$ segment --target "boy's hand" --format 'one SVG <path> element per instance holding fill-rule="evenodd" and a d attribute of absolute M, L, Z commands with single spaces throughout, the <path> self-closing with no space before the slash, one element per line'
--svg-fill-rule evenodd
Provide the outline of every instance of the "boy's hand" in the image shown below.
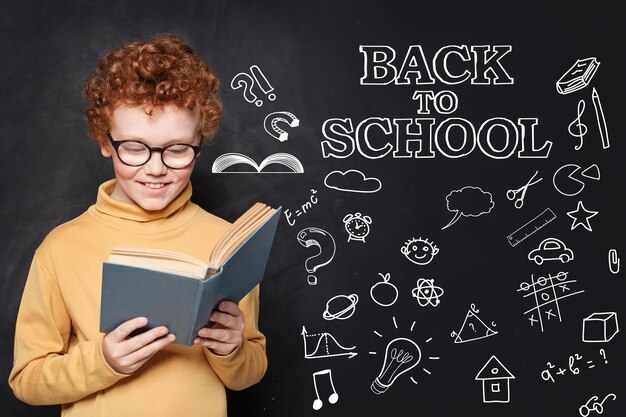
<path fill-rule="evenodd" d="M 201 344 L 210 349 L 214 353 L 220 355 L 227 355 L 234 351 L 243 341 L 243 334 L 245 325 L 243 312 L 239 308 L 237 304 L 231 301 L 221 301 L 218 306 L 218 311 L 214 311 L 210 316 L 210 320 L 215 323 L 211 328 L 203 328 L 198 331 L 198 337 L 194 340 L 194 344 Z"/>
<path fill-rule="evenodd" d="M 171 343 L 175 340 L 175 335 L 168 334 L 168 330 L 165 326 L 156 327 L 133 337 L 128 337 L 133 331 L 142 327 L 148 323 L 147 318 L 139 317 L 127 321 L 123 323 L 104 337 L 102 343 L 102 349 L 104 357 L 107 362 L 116 372 L 126 374 L 131 374 L 139 368 L 153 356 L 157 352 Z"/>

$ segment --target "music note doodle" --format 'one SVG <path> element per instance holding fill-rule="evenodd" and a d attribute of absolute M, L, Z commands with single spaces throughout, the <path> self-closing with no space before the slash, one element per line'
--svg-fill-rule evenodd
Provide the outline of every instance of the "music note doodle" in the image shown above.
<path fill-rule="evenodd" d="M 313 403 L 313 409 L 316 410 L 322 409 L 323 403 L 320 397 L 316 380 L 317 377 L 323 375 L 328 375 L 330 386 L 332 389 L 332 393 L 328 398 L 328 402 L 331 404 L 335 404 L 338 400 L 338 394 L 335 389 L 332 378 L 332 369 L 326 369 L 324 370 L 313 373 L 314 389 L 315 387 L 316 398 Z"/>
<path fill-rule="evenodd" d="M 578 137 L 580 141 L 576 147 L 575 145 L 575 150 L 579 150 L 583 145 L 583 140 L 584 136 L 587 132 L 587 126 L 581 122 L 581 116 L 583 115 L 585 108 L 585 102 L 582 98 L 578 103 L 577 110 L 577 116 L 568 127 L 568 132 L 573 136 Z"/>

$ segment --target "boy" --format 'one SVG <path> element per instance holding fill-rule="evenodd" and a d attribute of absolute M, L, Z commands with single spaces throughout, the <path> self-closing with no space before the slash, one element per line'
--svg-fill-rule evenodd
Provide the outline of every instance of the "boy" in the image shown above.
<path fill-rule="evenodd" d="M 258 330 L 259 286 L 237 304 L 223 300 L 210 318 L 217 325 L 200 330 L 192 348 L 174 344 L 175 337 L 165 327 L 157 327 L 132 337 L 131 332 L 148 324 L 149 317 L 134 317 L 106 335 L 99 332 L 100 289 L 102 263 L 114 246 L 154 247 L 185 252 L 200 259 L 206 259 L 217 240 L 229 226 L 227 222 L 208 213 L 190 201 L 191 191 L 190 177 L 202 142 L 214 138 L 222 115 L 222 107 L 217 94 L 219 82 L 211 68 L 174 34 L 161 34 L 148 41 L 127 43 L 99 60 L 95 75 L 85 84 L 85 94 L 91 106 L 86 112 L 91 136 L 99 142 L 102 156 L 112 158 L 115 177 L 99 187 L 96 203 L 80 216 L 58 227 L 49 234 L 36 251 L 24 290 L 16 325 L 14 361 L 9 383 L 18 398 L 32 405 L 62 404 L 62 416 L 186 416 L 227 416 L 225 387 L 238 391 L 256 383 L 263 377 L 267 366 L 264 335 Z"/>

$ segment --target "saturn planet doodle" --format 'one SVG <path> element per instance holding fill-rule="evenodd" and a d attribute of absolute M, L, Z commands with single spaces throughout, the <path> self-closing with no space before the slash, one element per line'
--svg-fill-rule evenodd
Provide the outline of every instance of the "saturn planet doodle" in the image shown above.
<path fill-rule="evenodd" d="M 326 320 L 344 320 L 350 318 L 354 314 L 358 300 L 358 297 L 355 293 L 350 295 L 338 295 L 332 298 L 326 303 L 326 307 L 322 317 Z"/>

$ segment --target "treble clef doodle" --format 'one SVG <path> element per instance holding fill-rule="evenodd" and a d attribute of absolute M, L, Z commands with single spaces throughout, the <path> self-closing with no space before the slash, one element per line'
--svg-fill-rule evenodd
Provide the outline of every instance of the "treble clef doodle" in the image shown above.
<path fill-rule="evenodd" d="M 587 126 L 581 122 L 581 116 L 583 115 L 585 108 L 585 102 L 582 98 L 578 103 L 577 110 L 577 116 L 568 127 L 568 131 L 571 135 L 580 138 L 580 143 L 575 148 L 575 150 L 579 150 L 583 144 L 583 138 L 587 131 Z"/>

